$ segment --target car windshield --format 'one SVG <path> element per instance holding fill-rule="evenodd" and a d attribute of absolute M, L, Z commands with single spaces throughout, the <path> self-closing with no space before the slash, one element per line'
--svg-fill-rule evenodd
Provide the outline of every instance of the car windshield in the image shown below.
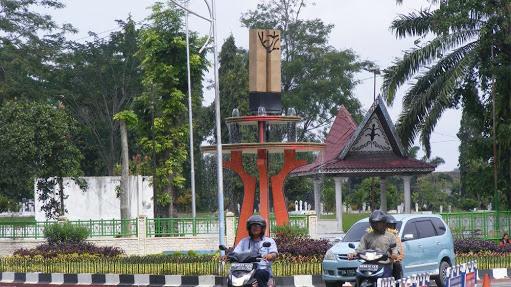
<path fill-rule="evenodd" d="M 366 233 L 370 226 L 369 222 L 360 222 L 355 224 L 349 229 L 349 230 L 344 237 L 342 241 L 345 242 L 359 242 L 363 235 Z M 402 223 L 401 221 L 398 221 L 396 225 L 397 229 L 400 230 Z"/>

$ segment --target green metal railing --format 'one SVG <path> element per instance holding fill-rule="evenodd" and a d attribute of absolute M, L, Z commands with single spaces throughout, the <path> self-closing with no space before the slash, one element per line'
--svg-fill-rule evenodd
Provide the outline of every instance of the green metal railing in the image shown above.
<path fill-rule="evenodd" d="M 55 223 L 53 222 L 18 222 L 10 224 L 5 224 L 0 225 L 0 238 L 7 238 L 11 239 L 22 238 L 44 238 L 43 233 L 46 226 Z"/>
<path fill-rule="evenodd" d="M 203 234 L 211 234 L 218 233 L 218 219 L 211 217 L 204 217 L 200 218 L 162 218 L 146 219 L 146 236 L 167 237 L 179 237 L 191 235 L 193 236 Z"/>
<path fill-rule="evenodd" d="M 117 219 L 107 220 L 101 219 L 103 220 L 73 221 L 68 221 L 72 224 L 81 226 L 87 228 L 90 232 L 89 237 L 105 237 L 111 236 L 115 237 L 119 237 L 138 236 L 138 227 L 136 219 Z"/>
<path fill-rule="evenodd" d="M 498 216 L 500 223 L 498 230 L 497 229 L 497 212 L 493 211 L 486 211 L 482 212 L 468 212 L 446 213 L 442 213 L 441 215 L 444 220 L 449 226 L 453 234 L 457 238 L 479 238 L 489 240 L 493 240 L 500 239 L 503 233 L 510 232 L 511 224 L 511 211 L 501 211 Z"/>
<path fill-rule="evenodd" d="M 290 215 L 289 218 L 289 225 L 293 227 L 301 228 L 309 230 L 309 220 L 308 215 Z M 272 229 L 274 229 L 276 225 L 276 220 L 275 218 L 272 214 L 270 217 L 270 233 L 272 233 Z M 235 231 L 236 232 L 237 232 L 238 222 L 239 218 L 236 217 L 234 221 Z"/>
<path fill-rule="evenodd" d="M 69 223 L 87 228 L 90 232 L 89 237 L 116 237 L 120 236 L 124 237 L 129 236 L 138 236 L 138 228 L 136 219 L 122 220 L 113 219 L 111 220 L 68 221 Z M 11 224 L 5 224 L 0 225 L 0 238 L 7 238 L 11 239 L 24 238 L 38 239 L 44 237 L 44 230 L 46 226 L 58 223 L 54 221 L 45 221 L 43 222 L 18 222 Z"/>

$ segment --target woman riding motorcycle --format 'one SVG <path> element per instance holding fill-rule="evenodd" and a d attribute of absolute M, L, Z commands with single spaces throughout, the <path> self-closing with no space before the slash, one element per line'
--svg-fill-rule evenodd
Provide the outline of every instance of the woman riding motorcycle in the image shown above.
<path fill-rule="evenodd" d="M 265 219 L 258 215 L 252 215 L 247 221 L 247 225 L 246 225 L 249 235 L 248 237 L 242 239 L 235 248 L 233 252 L 238 253 L 249 252 L 260 253 L 263 260 L 259 264 L 254 276 L 258 283 L 258 287 L 267 287 L 268 282 L 272 275 L 271 262 L 275 260 L 278 254 L 277 246 L 273 239 L 264 235 L 267 225 Z M 265 242 L 269 242 L 271 246 L 267 248 L 262 248 Z"/>

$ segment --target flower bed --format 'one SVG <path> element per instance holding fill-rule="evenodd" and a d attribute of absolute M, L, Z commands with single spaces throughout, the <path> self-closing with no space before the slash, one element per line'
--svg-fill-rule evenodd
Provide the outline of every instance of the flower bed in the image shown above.
<path fill-rule="evenodd" d="M 499 245 L 492 241 L 487 240 L 475 239 L 459 239 L 454 241 L 455 253 L 458 254 L 465 254 L 485 252 L 502 253 L 511 253 L 511 244 L 504 247 L 499 247 Z"/>
<path fill-rule="evenodd" d="M 30 272 L 59 273 L 109 273 L 132 274 L 156 274 L 179 275 L 225 275 L 230 265 L 220 263 L 219 256 L 203 255 L 205 256 L 171 255 L 115 257 L 117 258 L 96 257 L 76 255 L 68 255 L 67 257 L 55 258 L 44 258 L 40 257 L 34 258 L 15 256 L 0 259 L 0 272 Z M 321 262 L 322 258 L 308 258 L 304 257 L 286 258 L 284 257 L 273 263 L 273 271 L 276 276 L 285 276 L 301 274 L 321 274 Z"/>
<path fill-rule="evenodd" d="M 34 258 L 34 257 L 43 258 L 64 258 L 70 255 L 76 255 L 92 257 L 116 257 L 124 254 L 122 249 L 115 247 L 99 247 L 91 243 L 85 242 L 78 243 L 69 243 L 47 244 L 42 244 L 32 249 L 19 249 L 14 252 L 14 256 Z"/>

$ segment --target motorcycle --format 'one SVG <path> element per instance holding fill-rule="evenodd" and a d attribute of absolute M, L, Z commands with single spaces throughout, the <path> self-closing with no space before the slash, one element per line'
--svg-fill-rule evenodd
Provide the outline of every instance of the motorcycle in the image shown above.
<path fill-rule="evenodd" d="M 357 257 L 362 263 L 356 270 L 356 287 L 376 287 L 379 278 L 383 278 L 384 270 L 384 265 L 378 262 L 385 261 L 388 259 L 388 254 L 377 250 L 365 250 L 357 253 Z M 349 246 L 350 248 L 355 249 L 354 243 L 350 243 Z M 392 244 L 389 249 L 390 250 L 396 247 L 396 244 Z"/>
<path fill-rule="evenodd" d="M 263 259 L 260 253 L 261 248 L 267 248 L 271 247 L 271 243 L 267 242 L 264 242 L 262 247 L 261 247 L 257 253 L 251 252 L 235 253 L 233 252 L 227 255 L 228 260 L 232 263 L 229 271 L 228 278 L 228 287 L 250 287 L 257 286 L 257 281 L 254 277 L 256 271 L 261 260 Z M 273 286 L 273 281 L 271 277 L 268 283 L 268 287 Z M 220 246 L 220 250 L 226 251 L 226 246 Z"/>

